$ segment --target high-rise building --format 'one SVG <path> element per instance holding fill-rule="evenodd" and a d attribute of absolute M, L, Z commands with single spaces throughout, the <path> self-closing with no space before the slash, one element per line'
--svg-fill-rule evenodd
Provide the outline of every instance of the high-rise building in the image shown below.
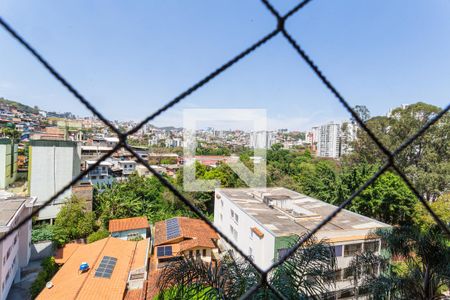
<path fill-rule="evenodd" d="M 31 140 L 29 150 L 29 181 L 29 196 L 37 197 L 36 206 L 41 205 L 54 195 L 80 173 L 80 162 L 81 150 L 77 143 L 70 141 L 44 140 Z M 38 214 L 37 220 L 50 220 L 50 223 L 55 218 L 61 207 L 72 194 L 72 189 L 71 187 L 49 205 L 43 208 Z"/>
<path fill-rule="evenodd" d="M 18 145 L 9 139 L 0 139 L 0 189 L 5 189 L 12 183 L 16 180 L 17 174 L 18 149 Z"/>
<path fill-rule="evenodd" d="M 319 132 L 317 142 L 317 156 L 322 157 L 338 158 L 340 155 L 340 124 L 332 122 L 328 123 L 330 124 L 323 125 L 319 127 Z"/>
<path fill-rule="evenodd" d="M 255 149 L 269 149 L 275 142 L 275 137 L 273 132 L 267 131 L 256 131 L 250 133 L 250 146 L 254 148 Z"/>

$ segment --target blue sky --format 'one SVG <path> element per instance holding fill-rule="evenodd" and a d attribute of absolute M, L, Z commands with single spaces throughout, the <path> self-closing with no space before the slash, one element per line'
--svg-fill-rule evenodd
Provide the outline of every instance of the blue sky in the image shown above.
<path fill-rule="evenodd" d="M 148 115 L 272 30 L 277 23 L 258 0 L 111 1 L 26 1 L 4 0 L 0 2 L 0 15 L 34 46 L 88 99 L 110 119 L 138 121 Z M 315 0 L 288 21 L 287 28 L 351 105 L 366 105 L 374 115 L 385 114 L 389 108 L 405 103 L 423 101 L 443 107 L 450 102 L 450 2 L 446 0 L 403 0 L 379 1 L 343 0 L 337 1 Z M 181 125 L 182 108 L 267 108 L 270 128 L 305 129 L 324 122 L 349 118 L 347 113 L 282 37 L 277 36 L 262 47 L 178 105 L 173 111 L 154 120 L 155 125 Z M 4 30 L 0 30 L 0 96 L 55 111 L 70 111 L 80 115 L 88 115 L 87 111 L 21 47 Z M 272 2 L 282 13 L 298 2 L 285 0 Z"/>

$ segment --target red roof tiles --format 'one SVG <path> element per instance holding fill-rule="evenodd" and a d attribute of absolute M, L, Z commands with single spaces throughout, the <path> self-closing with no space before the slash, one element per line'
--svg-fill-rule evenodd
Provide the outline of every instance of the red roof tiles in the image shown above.
<path fill-rule="evenodd" d="M 109 232 L 114 232 L 138 229 L 148 228 L 150 226 L 146 217 L 132 217 L 134 218 L 114 219 L 109 221 Z"/>

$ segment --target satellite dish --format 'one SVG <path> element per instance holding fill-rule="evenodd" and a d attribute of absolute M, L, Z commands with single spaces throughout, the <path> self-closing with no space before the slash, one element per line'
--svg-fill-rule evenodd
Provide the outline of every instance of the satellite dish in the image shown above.
<path fill-rule="evenodd" d="M 53 283 L 50 281 L 46 283 L 46 288 L 48 288 L 49 289 L 53 287 Z"/>

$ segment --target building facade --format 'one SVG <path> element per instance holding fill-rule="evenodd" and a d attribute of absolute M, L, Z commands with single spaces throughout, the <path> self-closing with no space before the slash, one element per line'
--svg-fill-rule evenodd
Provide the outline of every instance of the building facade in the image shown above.
<path fill-rule="evenodd" d="M 16 181 L 17 175 L 18 150 L 18 145 L 9 139 L 0 139 L 0 189 L 5 189 L 12 183 Z"/>
<path fill-rule="evenodd" d="M 285 253 L 298 238 L 311 230 L 334 210 L 335 206 L 284 188 L 269 188 L 265 189 L 244 188 L 240 189 L 215 189 L 214 224 L 262 269 L 267 269 Z M 353 287 L 350 278 L 348 266 L 355 254 L 368 249 L 374 252 L 380 251 L 381 244 L 379 239 L 375 238 L 368 239 L 369 234 L 376 229 L 390 226 L 375 220 L 343 209 L 335 218 L 315 234 L 318 239 L 327 241 L 334 249 L 337 262 L 336 287 L 330 286 L 330 290 L 342 293 Z M 226 251 L 235 254 L 232 248 L 223 240 L 219 240 L 219 246 Z"/>
<path fill-rule="evenodd" d="M 0 282 L 1 280 L 0 300 L 6 299 L 13 282 L 20 279 L 20 269 L 28 264 L 31 253 L 30 247 L 31 243 L 31 219 L 0 243 Z M 0 221 L 0 237 L 8 232 L 22 220 L 32 212 L 32 208 L 36 198 L 18 197 L 3 191 L 0 194 L 0 204 L 1 208 Z"/>
<path fill-rule="evenodd" d="M 36 205 L 40 206 L 48 200 L 80 173 L 80 160 L 81 152 L 76 142 L 70 141 L 44 140 L 31 140 L 29 150 L 29 169 L 28 173 L 29 191 L 29 195 L 37 198 Z M 43 208 L 37 215 L 37 220 L 48 220 L 51 222 L 55 218 L 61 207 L 72 194 L 72 189 L 71 187 L 49 205 Z"/>
<path fill-rule="evenodd" d="M 340 124 L 331 122 L 331 123 L 324 125 L 320 126 L 318 135 L 317 144 L 317 156 L 321 157 L 340 158 Z"/>

